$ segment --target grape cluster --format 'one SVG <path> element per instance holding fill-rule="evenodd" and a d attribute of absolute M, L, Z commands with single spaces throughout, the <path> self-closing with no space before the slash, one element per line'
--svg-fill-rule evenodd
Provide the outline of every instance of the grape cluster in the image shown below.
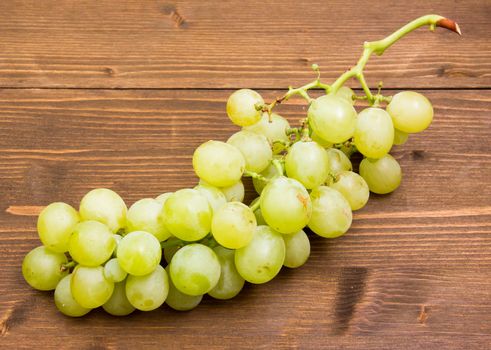
<path fill-rule="evenodd" d="M 402 144 L 409 134 L 425 130 L 432 120 L 433 110 L 429 101 L 420 94 L 408 91 L 395 94 L 386 108 L 368 107 L 357 114 L 353 105 L 357 98 L 351 89 L 343 87 L 336 92 L 324 95 L 311 101 L 307 117 L 301 128 L 290 128 L 289 121 L 277 114 L 263 111 L 264 101 L 257 92 L 247 89 L 238 90 L 228 98 L 227 113 L 233 123 L 243 128 L 224 142 L 211 140 L 200 145 L 193 154 L 193 167 L 200 180 L 196 187 L 137 201 L 129 209 L 118 194 L 108 189 L 93 189 L 82 198 L 78 211 L 66 203 L 53 203 L 44 208 L 39 216 L 37 226 L 42 245 L 29 252 L 24 259 L 22 269 L 25 280 L 33 287 L 40 290 L 55 290 L 54 297 L 57 308 L 66 315 L 76 317 L 85 315 L 92 309 L 100 307 L 112 315 L 128 315 L 136 309 L 144 311 L 154 310 L 164 303 L 177 310 L 189 310 L 197 306 L 205 293 L 216 299 L 230 299 L 238 294 L 246 282 L 257 284 L 268 282 L 276 276 L 282 267 L 295 268 L 305 264 L 310 254 L 310 241 L 304 229 L 308 228 L 319 236 L 333 238 L 343 235 L 352 223 L 352 211 L 360 209 L 367 203 L 370 191 L 383 194 L 395 190 L 401 182 L 401 169 L 397 161 L 388 153 L 394 144 Z M 251 176 L 258 196 L 249 206 L 244 204 L 243 176 Z M 356 149 L 365 156 L 360 165 L 360 174 L 353 172 L 350 156 Z"/>
<path fill-rule="evenodd" d="M 227 101 L 226 110 L 231 122 L 242 128 L 225 142 L 213 140 L 201 144 L 194 152 L 192 161 L 199 183 L 194 187 L 139 200 L 128 209 L 122 198 L 110 189 L 93 189 L 82 198 L 78 211 L 66 203 L 53 203 L 44 208 L 38 218 L 37 227 L 42 246 L 35 248 L 25 256 L 22 266 L 23 277 L 32 287 L 39 290 L 54 290 L 55 305 L 63 314 L 75 317 L 86 315 L 91 309 L 101 307 L 110 314 L 120 316 L 129 314 L 135 310 L 151 311 L 165 303 L 175 310 L 190 310 L 197 306 L 205 294 L 217 299 L 235 298 L 246 282 L 257 284 L 266 283 L 275 277 L 283 266 L 294 268 L 302 266 L 310 256 L 310 244 L 306 229 L 322 237 L 335 238 L 346 233 L 352 222 L 352 212 L 363 208 L 369 199 L 369 193 L 385 194 L 394 191 L 401 183 L 401 166 L 389 153 L 393 145 L 403 144 L 411 134 L 426 130 L 433 118 L 433 107 L 427 98 L 417 92 L 403 91 L 392 96 L 372 95 L 364 79 L 362 70 L 371 53 L 380 54 L 402 36 L 424 25 L 444 27 L 461 34 L 457 23 L 437 15 L 428 15 L 416 19 L 383 40 L 365 43 L 363 55 L 358 64 L 343 74 L 331 85 L 321 83 L 319 78 L 300 88 L 290 88 L 284 96 L 267 105 L 256 91 L 248 89 L 236 90 Z M 301 95 L 309 104 L 307 115 L 299 127 L 291 127 L 287 120 L 273 111 L 274 107 L 295 95 Z M 253 186 L 258 195 L 249 206 L 244 204 L 243 177 L 252 177 Z M 365 96 L 359 96 L 343 84 L 353 76 L 361 82 Z M 354 172 L 350 157 L 358 151 L 363 157 L 359 165 L 359 173 Z M 311 98 L 307 90 L 321 88 L 326 93 L 315 99 Z M 358 113 L 354 106 L 357 100 L 366 100 L 369 106 Z"/>

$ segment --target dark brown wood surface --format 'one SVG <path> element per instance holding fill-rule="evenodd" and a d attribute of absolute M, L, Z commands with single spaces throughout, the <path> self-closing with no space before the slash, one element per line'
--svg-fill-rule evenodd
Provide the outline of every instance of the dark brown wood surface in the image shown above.
<path fill-rule="evenodd" d="M 207 348 L 454 349 L 490 349 L 491 338 L 491 3 L 487 1 L 380 1 L 369 6 L 363 1 L 304 2 L 266 1 L 178 1 L 1 1 L 0 6 L 0 348 L 112 349 L 119 348 Z M 23 256 L 39 243 L 35 226 L 38 209 L 52 201 L 65 201 L 75 206 L 88 189 L 107 186 L 119 192 L 127 202 L 196 184 L 191 164 L 192 149 L 207 139 L 224 140 L 237 129 L 227 121 L 224 104 L 232 88 L 256 87 L 268 101 L 281 94 L 288 85 L 307 82 L 314 77 L 308 66 L 317 61 L 328 82 L 357 60 L 364 40 L 379 39 L 412 18 L 432 11 L 452 18 L 460 22 L 464 34 L 461 38 L 438 29 L 434 34 L 421 29 L 369 63 L 368 76 L 373 87 L 382 79 L 390 94 L 401 88 L 419 89 L 435 104 L 435 121 L 428 130 L 393 150 L 404 172 L 402 187 L 389 196 L 372 196 L 367 207 L 355 213 L 353 226 L 344 237 L 330 241 L 311 235 L 312 255 L 306 266 L 295 270 L 284 269 L 274 281 L 260 286 L 247 285 L 238 297 L 225 303 L 208 298 L 194 311 L 179 314 L 165 306 L 156 311 L 117 319 L 97 310 L 78 320 L 65 317 L 56 310 L 51 293 L 34 292 L 23 280 L 20 269 Z M 305 116 L 305 106 L 301 100 L 292 100 L 278 110 L 293 123 Z"/>

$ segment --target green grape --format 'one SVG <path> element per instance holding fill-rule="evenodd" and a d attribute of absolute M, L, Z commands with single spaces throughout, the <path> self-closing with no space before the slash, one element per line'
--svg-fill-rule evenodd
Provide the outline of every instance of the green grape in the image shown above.
<path fill-rule="evenodd" d="M 195 243 L 184 246 L 175 253 L 170 264 L 170 276 L 176 288 L 183 293 L 194 296 L 205 294 L 209 292 L 217 284 L 220 277 L 220 263 L 215 253 L 207 246 Z"/>
<path fill-rule="evenodd" d="M 155 237 L 149 233 L 142 231 L 135 231 L 124 236 L 120 243 L 118 248 L 117 259 L 120 266 L 129 274 L 137 276 L 142 276 L 150 273 L 157 267 L 160 262 L 162 253 L 160 243 Z"/>
<path fill-rule="evenodd" d="M 340 192 L 349 203 L 352 211 L 358 210 L 365 206 L 368 201 L 369 197 L 369 189 L 367 184 L 365 180 L 359 175 L 353 172 L 349 171 L 342 171 L 337 175 L 335 181 L 329 186 L 332 188 Z"/>
<path fill-rule="evenodd" d="M 96 308 L 101 306 L 109 300 L 113 292 L 114 287 L 114 283 L 105 279 L 104 274 L 104 268 L 100 266 L 94 267 L 86 267 L 79 264 L 73 271 L 70 285 L 72 294 L 75 301 L 83 307 L 88 308 Z"/>
<path fill-rule="evenodd" d="M 92 310 L 82 306 L 73 298 L 71 290 L 71 281 L 72 275 L 70 274 L 61 279 L 56 287 L 54 295 L 55 304 L 59 311 L 68 316 L 75 317 L 80 317 L 85 315 Z"/>
<path fill-rule="evenodd" d="M 326 151 L 328 158 L 328 170 L 331 175 L 335 176 L 343 171 L 349 171 L 353 170 L 351 162 L 345 153 L 335 148 L 331 148 Z"/>
<path fill-rule="evenodd" d="M 102 305 L 103 309 L 108 313 L 114 316 L 126 316 L 132 313 L 136 309 L 129 301 L 126 295 L 126 281 L 122 281 L 114 285 L 114 290 L 110 298 L 106 303 Z"/>
<path fill-rule="evenodd" d="M 177 191 L 165 202 L 162 214 L 166 228 L 176 237 L 186 241 L 194 241 L 202 239 L 210 232 L 212 215 L 212 209 L 206 197 L 197 190 L 191 189 L 183 189 Z"/>
<path fill-rule="evenodd" d="M 285 259 L 283 265 L 290 268 L 296 268 L 302 266 L 308 259 L 310 255 L 310 242 L 308 237 L 304 231 L 300 229 L 297 233 L 289 235 L 283 235 L 283 240 L 284 238 L 286 252 L 285 255 Z"/>
<path fill-rule="evenodd" d="M 308 118 L 313 131 L 320 137 L 325 140 L 332 143 L 340 143 L 345 141 L 352 137 L 355 131 L 356 119 L 356 111 L 352 105 L 344 98 L 333 95 L 323 95 L 313 101 L 308 110 Z"/>
<path fill-rule="evenodd" d="M 169 283 L 167 274 L 163 267 L 158 264 L 154 271 L 144 276 L 135 276 L 129 275 L 126 281 L 126 295 L 130 303 L 137 309 L 143 311 L 150 311 L 158 308 L 163 304 L 168 294 L 169 288 Z"/>
<path fill-rule="evenodd" d="M 362 160 L 359 167 L 360 173 L 368 185 L 370 191 L 379 194 L 386 194 L 391 192 L 398 188 L 401 182 L 402 176 L 401 168 L 398 162 L 389 154 L 388 154 L 382 158 L 377 160 L 366 158 Z"/>
<path fill-rule="evenodd" d="M 245 160 L 241 152 L 235 147 L 229 144 L 219 141 L 215 141 L 211 140 L 200 145 L 195 151 L 193 155 L 193 167 L 198 177 L 213 186 L 218 187 L 224 187 L 233 185 L 240 180 L 245 169 Z"/>
<path fill-rule="evenodd" d="M 117 251 L 120 243 L 123 237 L 122 236 L 118 234 L 114 234 L 113 237 L 115 241 L 116 244 L 114 249 L 113 252 L 112 256 L 113 258 L 117 257 Z"/>
<path fill-rule="evenodd" d="M 124 228 L 126 224 L 126 218 L 127 208 L 122 198 L 115 192 L 109 189 L 104 188 L 100 188 L 89 191 L 81 200 L 79 210 L 82 220 L 93 220 L 98 221 L 108 226 L 113 233 L 117 233 L 119 230 Z"/>
<path fill-rule="evenodd" d="M 396 145 L 401 145 L 405 143 L 408 139 L 409 135 L 408 134 L 397 129 L 394 129 L 394 137 L 393 144 Z"/>
<path fill-rule="evenodd" d="M 268 180 L 270 180 L 274 178 L 279 176 L 278 170 L 274 164 L 270 162 L 270 164 L 264 171 L 260 173 L 260 175 Z M 261 194 L 264 188 L 268 183 L 268 182 L 257 178 L 253 178 L 252 180 L 254 188 L 258 194 Z"/>
<path fill-rule="evenodd" d="M 264 135 L 259 134 L 246 130 L 241 130 L 232 135 L 227 141 L 227 143 L 237 148 L 241 152 L 244 157 L 246 170 L 258 173 L 262 172 L 271 162 L 273 155 L 271 147 L 267 139 Z"/>
<path fill-rule="evenodd" d="M 32 287 L 38 290 L 46 291 L 55 289 L 60 280 L 69 273 L 62 266 L 68 262 L 67 257 L 62 253 L 54 252 L 43 246 L 40 246 L 30 251 L 24 258 L 22 265 L 22 274 L 27 283 Z"/>
<path fill-rule="evenodd" d="M 242 202 L 244 199 L 245 193 L 245 189 L 242 181 L 240 179 L 238 182 L 231 186 L 219 188 L 222 191 L 226 198 L 227 202 L 237 201 L 238 202 Z"/>
<path fill-rule="evenodd" d="M 60 202 L 56 202 L 49 205 L 42 210 L 38 218 L 37 224 L 37 228 L 41 242 L 49 249 L 55 252 L 63 253 L 68 251 L 68 246 L 71 235 L 76 225 L 80 219 L 78 212 L 68 204 Z"/>
<path fill-rule="evenodd" d="M 112 233 L 107 226 L 97 221 L 83 221 L 76 226 L 69 243 L 69 253 L 72 258 L 79 263 L 85 266 L 99 266 L 108 260 L 111 256 L 116 246 L 116 242 Z"/>
<path fill-rule="evenodd" d="M 117 258 L 113 258 L 108 261 L 104 266 L 104 275 L 107 280 L 111 282 L 119 282 L 123 281 L 126 277 L 128 273 L 124 270 L 122 268 L 119 264 Z"/>
<path fill-rule="evenodd" d="M 169 197 L 169 196 L 173 194 L 173 192 L 167 192 L 165 193 L 164 193 L 160 195 L 155 198 L 157 201 L 163 205 L 165 202 Z"/>
<path fill-rule="evenodd" d="M 227 203 L 227 199 L 223 192 L 219 189 L 206 183 L 201 183 L 193 188 L 198 191 L 205 196 L 209 203 L 213 212 L 217 211 L 221 207 Z"/>
<path fill-rule="evenodd" d="M 285 159 L 285 167 L 287 176 L 297 180 L 304 185 L 307 189 L 311 189 L 324 183 L 329 175 L 328 170 L 328 157 L 324 148 L 323 148 L 315 142 L 306 142 L 300 141 L 291 146 Z"/>
<path fill-rule="evenodd" d="M 308 193 L 304 186 L 299 181 L 281 176 L 270 181 L 261 193 L 260 206 L 263 217 L 272 228 L 281 233 L 287 234 L 296 232 L 306 226 L 312 213 L 312 204 Z"/>
<path fill-rule="evenodd" d="M 243 288 L 245 281 L 239 274 L 235 266 L 235 251 L 218 246 L 213 249 L 219 260 L 221 267 L 221 273 L 220 278 L 216 286 L 207 293 L 215 299 L 230 299 L 236 296 Z"/>
<path fill-rule="evenodd" d="M 344 99 L 353 105 L 355 104 L 355 100 L 353 98 L 354 94 L 355 95 L 352 89 L 346 86 L 343 86 L 338 89 L 338 90 L 335 94 L 335 95 Z"/>
<path fill-rule="evenodd" d="M 260 207 L 258 207 L 254 212 L 254 214 L 256 218 L 257 225 L 267 225 L 267 224 L 262 215 L 262 213 Z M 250 205 L 250 207 L 251 207 L 260 200 L 260 197 L 258 197 L 252 201 Z"/>
<path fill-rule="evenodd" d="M 228 202 L 213 214 L 211 231 L 215 240 L 221 245 L 227 248 L 234 249 L 240 248 L 246 245 L 251 241 L 257 224 L 253 211 L 247 206 L 239 202 Z"/>
<path fill-rule="evenodd" d="M 431 124 L 433 117 L 433 108 L 431 103 L 424 95 L 411 91 L 404 91 L 398 93 L 392 97 L 391 101 L 386 109 L 392 118 L 393 122 L 395 128 L 406 133 L 415 133 L 423 131 Z"/>
<path fill-rule="evenodd" d="M 164 252 L 164 258 L 169 265 L 174 255 L 182 246 L 181 244 L 175 244 L 177 245 L 172 245 L 164 248 L 163 250 Z M 178 241 L 180 242 L 181 240 L 175 237 L 170 237 L 166 242 L 166 243 L 170 243 Z"/>
<path fill-rule="evenodd" d="M 341 193 L 329 187 L 321 186 L 311 191 L 312 205 L 313 207 L 312 216 L 308 225 L 311 230 L 320 236 L 328 238 L 335 238 L 341 236 L 348 230 L 351 225 L 352 219 L 352 212 L 348 202 Z"/>
<path fill-rule="evenodd" d="M 264 105 L 264 100 L 256 91 L 248 89 L 241 89 L 236 91 L 228 98 L 226 106 L 227 115 L 233 123 L 239 126 L 248 126 L 257 123 L 259 120 L 261 115 L 261 111 L 256 109 L 256 105 Z"/>
<path fill-rule="evenodd" d="M 152 198 L 145 198 L 134 203 L 129 209 L 127 215 L 127 232 L 140 231 L 144 231 L 152 234 L 160 241 L 164 241 L 172 235 L 170 233 L 166 228 L 162 219 L 160 216 L 163 208 L 163 204 L 157 200 Z"/>
<path fill-rule="evenodd" d="M 173 283 L 170 277 L 170 271 L 169 266 L 165 268 L 169 276 L 169 290 L 168 295 L 165 301 L 166 304 L 173 309 L 179 311 L 187 311 L 193 309 L 198 306 L 202 299 L 203 295 L 192 296 L 183 293 L 178 290 Z"/>
<path fill-rule="evenodd" d="M 267 282 L 274 278 L 279 272 L 284 262 L 285 256 L 285 244 L 281 234 L 266 226 L 258 226 L 252 241 L 249 245 L 235 251 L 235 263 L 238 273 L 247 281 L 251 283 L 258 284 Z"/>
<path fill-rule="evenodd" d="M 326 141 L 321 138 L 314 132 L 312 132 L 311 139 L 322 147 L 326 149 L 328 149 L 332 147 L 333 145 L 333 143 Z"/>
<path fill-rule="evenodd" d="M 391 117 L 387 112 L 380 108 L 369 107 L 359 113 L 354 136 L 354 142 L 359 152 L 365 156 L 371 158 L 380 158 L 389 152 L 392 146 L 394 138 L 394 129 Z"/>
<path fill-rule="evenodd" d="M 290 124 L 286 119 L 276 113 L 272 113 L 270 117 L 267 113 L 263 113 L 261 117 L 260 121 L 255 124 L 248 127 L 244 127 L 243 129 L 257 133 L 262 135 L 266 137 L 272 145 L 275 141 L 289 141 L 286 131 L 290 128 Z"/>

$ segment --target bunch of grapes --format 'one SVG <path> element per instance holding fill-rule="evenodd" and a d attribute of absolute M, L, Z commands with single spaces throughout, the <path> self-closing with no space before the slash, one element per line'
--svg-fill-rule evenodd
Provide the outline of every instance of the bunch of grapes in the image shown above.
<path fill-rule="evenodd" d="M 203 143 L 194 152 L 192 165 L 200 182 L 194 187 L 139 200 L 128 209 L 122 198 L 112 190 L 101 188 L 90 191 L 81 200 L 78 211 L 66 203 L 53 203 L 44 208 L 38 217 L 37 228 L 42 245 L 27 253 L 22 265 L 23 276 L 32 287 L 39 290 L 54 290 L 55 305 L 63 314 L 75 317 L 83 316 L 95 308 L 101 307 L 111 315 L 126 316 L 135 310 L 150 311 L 160 307 L 164 302 L 175 310 L 190 310 L 197 306 L 205 294 L 217 299 L 231 299 L 241 291 L 245 283 L 261 284 L 272 280 L 284 266 L 294 268 L 302 266 L 310 256 L 310 243 L 305 229 L 325 238 L 336 238 L 346 233 L 352 222 L 352 211 L 363 209 L 369 198 L 369 193 L 385 194 L 394 191 L 401 183 L 401 166 L 389 153 L 393 145 L 403 144 L 411 134 L 426 130 L 433 118 L 433 108 L 428 99 L 419 93 L 404 91 L 392 96 L 372 95 L 365 82 L 362 70 L 371 53 L 380 53 L 407 32 L 425 24 L 441 26 L 460 32 L 455 23 L 436 15 L 429 15 L 413 21 L 384 40 L 365 44 L 364 54 L 356 66 L 342 75 L 332 85 L 322 84 L 319 78 L 297 89 L 290 88 L 286 94 L 267 105 L 256 91 L 246 89 L 235 91 L 227 100 L 226 111 L 231 121 L 242 128 L 225 142 L 212 140 Z M 291 127 L 287 120 L 272 110 L 294 95 L 301 95 L 309 104 L 307 115 L 299 127 Z M 249 206 L 244 204 L 243 177 L 251 177 L 258 196 Z M 343 85 L 351 76 L 360 79 L 365 95 L 359 96 Z M 363 157 L 359 165 L 359 173 L 354 172 L 350 157 L 358 151 Z M 315 99 L 311 98 L 307 90 L 321 88 L 326 93 Z M 357 112 L 354 106 L 357 100 L 366 100 L 370 106 Z"/>

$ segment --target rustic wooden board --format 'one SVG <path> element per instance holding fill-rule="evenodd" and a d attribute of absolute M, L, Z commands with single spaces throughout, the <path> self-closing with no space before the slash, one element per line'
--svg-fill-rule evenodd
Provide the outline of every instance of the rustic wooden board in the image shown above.
<path fill-rule="evenodd" d="M 382 79 L 388 87 L 491 87 L 491 42 L 489 38 L 491 10 L 491 2 L 485 0 L 449 1 L 379 1 L 368 4 L 365 0 L 307 1 L 158 1 L 127 0 L 123 1 L 23 1 L 5 0 L 0 2 L 0 87 L 136 88 L 236 88 L 241 87 L 276 88 L 302 84 L 314 77 L 309 66 L 318 62 L 327 81 L 331 81 L 358 59 L 364 41 L 381 39 L 407 22 L 423 14 L 438 13 L 460 22 L 464 35 L 462 39 L 443 29 L 434 34 L 422 29 L 390 49 L 382 58 L 374 58 L 370 63 L 366 76 L 373 87 Z"/>
<path fill-rule="evenodd" d="M 305 266 L 296 270 L 283 270 L 277 278 L 266 285 L 249 286 L 235 299 L 223 303 L 206 297 L 201 306 L 189 313 L 177 313 L 165 307 L 150 313 L 136 313 L 129 317 L 115 318 L 96 311 L 81 319 L 68 319 L 56 311 L 51 294 L 33 291 L 23 281 L 19 266 L 23 255 L 39 243 L 35 229 L 37 207 L 60 200 L 76 205 L 84 193 L 94 187 L 104 186 L 116 189 L 130 204 L 138 199 L 196 184 L 190 161 L 194 147 L 211 138 L 224 140 L 237 129 L 229 123 L 224 110 L 228 90 L 87 90 L 7 89 L 0 92 L 0 345 L 9 348 L 40 346 L 48 348 L 106 349 L 131 347 L 198 348 L 269 348 L 273 347 L 390 349 L 401 348 L 487 349 L 491 341 L 491 143 L 491 91 L 442 90 L 425 92 L 435 106 L 435 121 L 427 131 L 414 137 L 393 152 L 404 170 L 403 185 L 390 196 L 373 196 L 366 208 L 356 213 L 352 229 L 341 239 L 327 240 L 312 236 L 312 257 Z M 303 117 L 305 108 L 301 99 L 290 102 L 279 110 L 293 122 Z M 281 91 L 260 91 L 269 100 Z"/>

